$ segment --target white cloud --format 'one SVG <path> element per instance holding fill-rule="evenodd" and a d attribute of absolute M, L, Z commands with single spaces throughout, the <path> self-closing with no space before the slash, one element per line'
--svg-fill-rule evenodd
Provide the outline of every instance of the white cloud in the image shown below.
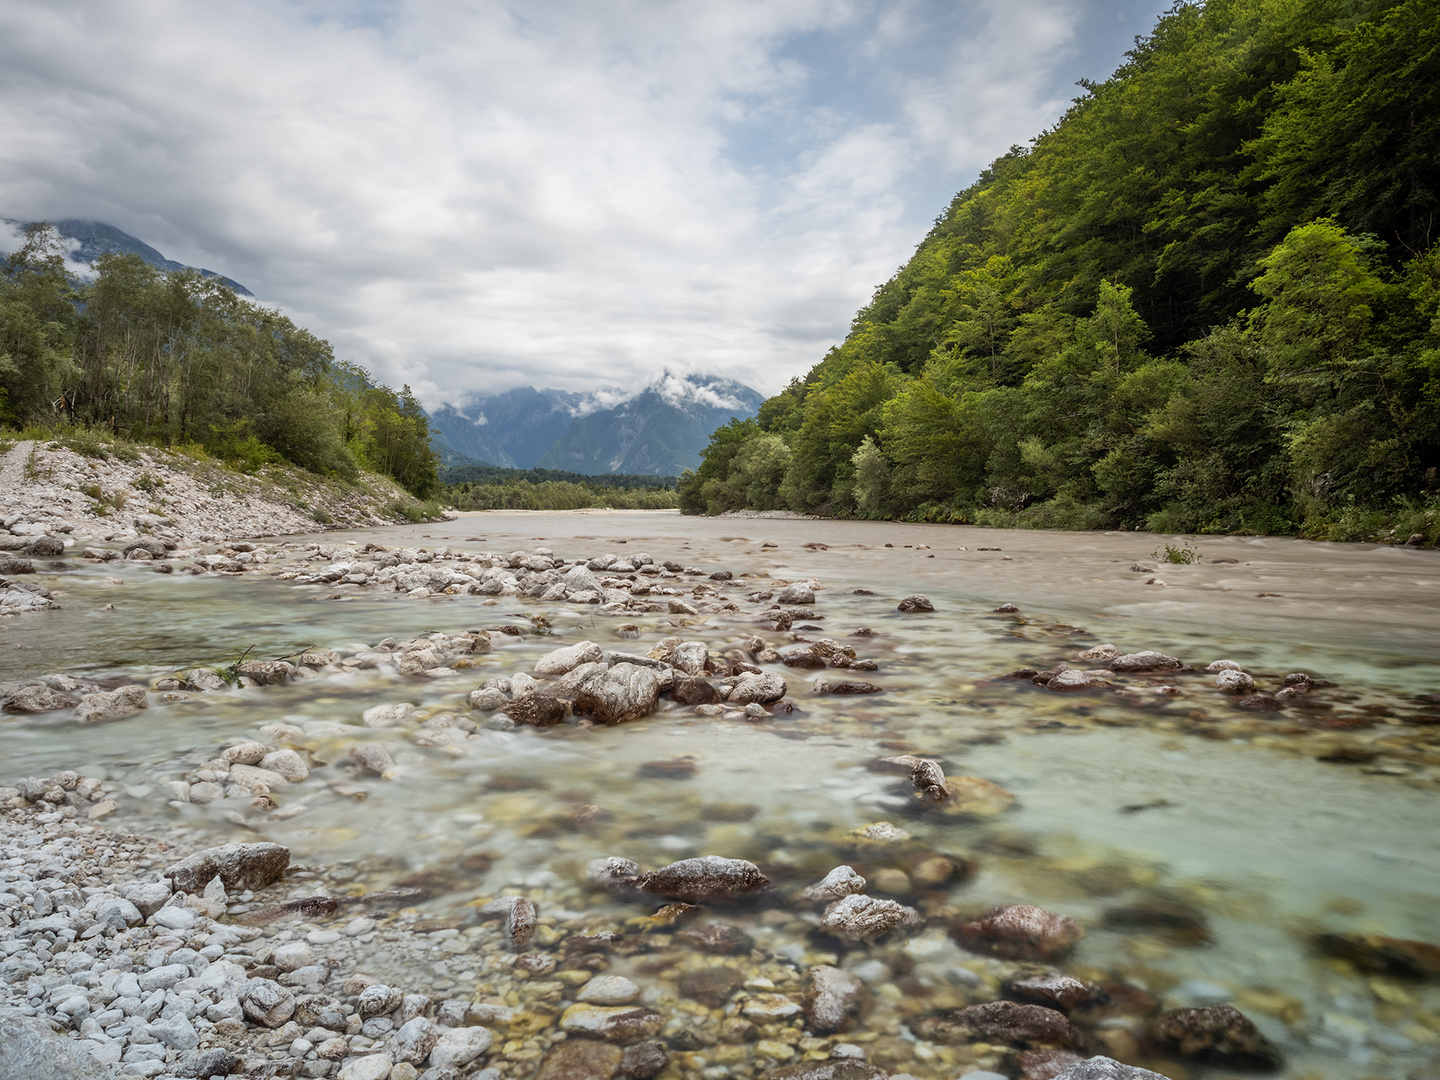
<path fill-rule="evenodd" d="M 463 5 L 425 0 L 354 6 L 329 0 L 256 0 L 244 5 L 193 4 L 182 0 L 10 0 L 0 8 L 0 215 L 22 218 L 92 217 L 119 226 L 176 259 L 234 277 L 391 383 L 409 382 L 429 405 L 524 384 L 588 390 L 599 384 L 645 386 L 665 363 L 687 372 L 715 372 L 772 392 L 820 358 L 876 284 L 907 256 L 945 200 L 996 155 L 1054 121 L 1077 76 L 1104 77 L 1128 39 L 1120 27 L 1098 67 L 1084 42 L 1103 0 L 921 0 L 887 3 L 858 0 L 537 0 Z M 1124 0 L 1142 30 L 1163 3 Z"/>

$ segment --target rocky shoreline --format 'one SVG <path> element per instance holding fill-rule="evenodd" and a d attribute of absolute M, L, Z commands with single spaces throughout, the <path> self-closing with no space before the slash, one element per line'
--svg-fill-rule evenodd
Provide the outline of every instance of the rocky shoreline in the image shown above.
<path fill-rule="evenodd" d="M 174 539 L 183 546 L 312 532 L 324 528 L 367 527 L 420 519 L 419 503 L 390 479 L 367 473 L 354 486 L 332 482 L 290 466 L 268 466 L 251 475 L 153 447 L 116 444 L 87 457 L 56 442 L 23 441 L 9 447 L 0 460 L 0 552 L 22 550 L 41 538 L 57 538 L 67 551 L 77 542 L 120 543 L 151 535 Z"/>
<path fill-rule="evenodd" d="M 1174 1007 L 1122 974 L 1063 966 L 1086 928 L 1068 916 L 1021 903 L 975 911 L 957 890 L 976 872 L 972 857 L 919 844 L 903 826 L 879 820 L 836 839 L 847 860 L 815 879 L 718 852 L 644 870 L 622 850 L 589 866 L 583 879 L 508 880 L 453 909 L 464 880 L 440 871 L 397 877 L 347 866 L 294 867 L 271 843 L 205 855 L 152 829 L 149 840 L 108 831 L 126 796 L 114 783 L 65 773 L 0 789 L 4 809 L 0 1007 L 60 1030 L 108 1076 L 335 1076 L 340 1080 L 650 1078 L 665 1080 L 874 1080 L 957 1074 L 980 1080 L 1155 1076 L 1111 1057 L 1182 1072 L 1198 1065 L 1275 1069 L 1280 1052 L 1230 1003 Z M 410 748 L 477 757 L 518 730 L 541 729 L 566 738 L 660 714 L 779 729 L 804 712 L 806 697 L 886 695 L 885 665 L 864 654 L 876 630 L 822 631 L 823 582 L 750 577 L 623 552 L 566 560 L 547 548 L 499 552 L 357 545 L 227 543 L 209 552 L 157 534 L 92 547 L 82 558 L 219 578 L 264 575 L 305 595 L 341 600 L 378 589 L 420 602 L 463 595 L 483 608 L 513 597 L 607 616 L 621 639 L 642 634 L 628 619 L 660 620 L 676 632 L 634 653 L 576 639 L 495 677 L 477 679 L 474 669 L 549 628 L 545 617 L 237 663 L 230 668 L 190 667 L 119 687 L 62 674 L 0 687 L 9 714 L 90 724 L 228 694 L 384 671 L 404 685 L 462 688 L 447 709 L 395 701 L 369 706 L 357 722 L 271 723 L 164 784 L 156 794 L 174 810 L 204 806 L 248 831 L 303 811 L 311 790 L 349 801 L 408 767 Z M 1197 734 L 1269 722 L 1277 710 L 1348 716 L 1370 703 L 1316 676 L 1252 675 L 1223 659 L 1199 670 L 1166 653 L 1077 642 L 1071 628 L 1040 626 L 1051 645 L 1047 664 L 994 675 L 984 692 L 1118 701 L 1144 722 L 1177 698 L 1207 709 Z M 983 777 L 948 775 L 939 758 L 907 751 L 874 758 L 873 770 L 896 775 L 907 812 L 986 822 L 1009 812 L 1016 797 Z M 1424 942 L 1331 933 L 1314 947 L 1362 971 L 1440 972 Z M 1209 939 L 1203 910 L 1171 899 L 1110 909 L 1105 929 L 1130 928 L 1194 947 Z M 1434 784 L 1419 736 L 1407 747 L 1394 731 L 1366 767 L 1404 758 L 1407 781 Z M 1393 726 L 1422 731 L 1431 703 L 1391 704 Z M 562 828 L 585 832 L 602 808 L 584 803 L 565 809 Z M 903 618 L 930 618 L 936 605 L 915 593 L 896 604 Z M 654 776 L 685 777 L 681 758 L 647 763 Z M 990 613 L 1003 624 L 1033 626 L 1008 603 Z M 881 990 L 891 1021 L 870 1020 Z M 1292 722 L 1291 738 L 1322 729 Z M 433 898 L 452 898 L 439 919 Z"/>

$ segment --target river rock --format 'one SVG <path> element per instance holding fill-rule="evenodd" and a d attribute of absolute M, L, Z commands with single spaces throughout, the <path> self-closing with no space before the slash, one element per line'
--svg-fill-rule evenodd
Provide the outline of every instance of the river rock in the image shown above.
<path fill-rule="evenodd" d="M 260 767 L 278 774 L 287 782 L 300 783 L 309 776 L 309 768 L 303 757 L 294 749 L 281 749 L 268 754 L 261 760 Z"/>
<path fill-rule="evenodd" d="M 588 1004 L 613 1006 L 627 1004 L 635 1000 L 640 994 L 640 989 L 634 982 L 621 976 L 604 975 L 593 978 L 583 985 L 576 994 L 576 1001 Z"/>
<path fill-rule="evenodd" d="M 389 1052 L 383 1052 L 346 1059 L 338 1073 L 338 1080 L 385 1080 L 390 1075 L 393 1063 Z"/>
<path fill-rule="evenodd" d="M 966 949 L 1007 959 L 1051 961 L 1066 954 L 1084 935 L 1084 930 L 1072 920 L 1030 905 L 1010 905 L 994 909 L 981 918 L 961 925 L 954 932 L 959 943 Z"/>
<path fill-rule="evenodd" d="M 493 1040 L 492 1032 L 481 1026 L 467 1026 L 444 1031 L 435 1042 L 430 1052 L 429 1060 L 432 1067 L 447 1067 L 460 1069 L 475 1061 L 489 1049 Z"/>
<path fill-rule="evenodd" d="M 1366 971 L 1412 978 L 1440 978 L 1440 946 L 1424 942 L 1360 933 L 1331 933 L 1321 935 L 1315 940 L 1318 947 L 1327 954 L 1344 959 Z"/>
<path fill-rule="evenodd" d="M 349 751 L 349 757 L 362 767 L 366 771 L 387 779 L 393 776 L 396 766 L 387 749 L 377 741 L 353 745 Z"/>
<path fill-rule="evenodd" d="M 210 881 L 218 876 L 227 891 L 260 890 L 280 878 L 290 863 L 290 850 L 282 845 L 263 842 L 259 843 L 232 843 L 200 851 L 165 870 L 163 876 L 167 877 L 176 891 L 194 894 L 201 893 Z"/>
<path fill-rule="evenodd" d="M 1206 671 L 1212 673 L 1218 673 L 1224 671 L 1243 671 L 1243 666 L 1234 661 L 1226 659 L 1220 659 L 1212 662 L 1206 666 Z"/>
<path fill-rule="evenodd" d="M 1088 662 L 1094 662 L 1112 660 L 1121 655 L 1119 649 L 1112 643 L 1104 643 L 1083 651 L 1076 655 L 1077 660 Z"/>
<path fill-rule="evenodd" d="M 636 1006 L 601 1006 L 578 1003 L 565 1010 L 560 1019 L 560 1029 L 570 1034 L 603 1039 L 609 1042 L 625 1044 L 651 1038 L 664 1026 L 665 1019 L 662 1014 L 652 1009 Z"/>
<path fill-rule="evenodd" d="M 1169 1080 L 1169 1078 L 1149 1070 L 1121 1063 L 1109 1057 L 1097 1056 L 1072 1065 L 1054 1077 L 1054 1080 Z"/>
<path fill-rule="evenodd" d="M 702 927 L 688 928 L 680 931 L 677 936 L 698 951 L 714 955 L 746 955 L 756 946 L 753 938 L 737 926 L 721 923 L 712 923 Z"/>
<path fill-rule="evenodd" d="M 557 676 L 566 674 L 582 664 L 600 662 L 604 657 L 603 651 L 599 645 L 587 640 L 572 645 L 563 647 L 545 655 L 534 663 L 533 671 L 536 676 Z"/>
<path fill-rule="evenodd" d="M 269 1028 L 278 1028 L 293 1016 L 296 1001 L 291 991 L 270 979 L 252 978 L 246 984 L 241 998 L 241 1002 L 245 1015 L 257 1023 Z"/>
<path fill-rule="evenodd" d="M 556 695 L 571 699 L 574 712 L 605 724 L 619 723 L 651 715 L 658 707 L 659 681 L 654 671 L 645 667 L 627 664 L 610 667 L 600 663 L 586 663 L 569 672 L 556 683 Z"/>
<path fill-rule="evenodd" d="M 775 598 L 776 603 L 784 605 L 813 605 L 815 601 L 814 591 L 808 582 L 796 582 L 784 587 Z"/>
<path fill-rule="evenodd" d="M 69 708 L 76 704 L 76 699 L 54 690 L 42 683 L 34 683 L 17 687 L 11 691 L 4 701 L 3 712 L 18 714 L 35 714 L 56 711 Z"/>
<path fill-rule="evenodd" d="M 362 714 L 362 723 L 368 727 L 391 727 L 400 725 L 409 719 L 414 711 L 414 705 L 406 702 L 377 705 L 365 710 Z"/>
<path fill-rule="evenodd" d="M 126 717 L 149 707 L 145 687 L 136 685 L 122 687 L 113 691 L 88 695 L 82 699 L 76 710 L 76 719 L 86 723 Z"/>
<path fill-rule="evenodd" d="M 1281 1065 L 1281 1055 L 1247 1017 L 1230 1005 L 1214 1005 L 1200 1008 L 1182 1008 L 1163 1013 L 1151 1022 L 1150 1031 L 1153 1038 L 1168 1051 L 1198 1061 L 1228 1067 L 1251 1069 L 1275 1069 Z"/>
<path fill-rule="evenodd" d="M 525 897 L 516 897 L 512 899 L 506 921 L 506 934 L 511 950 L 517 952 L 521 951 L 529 945 L 534 938 L 537 924 L 537 914 L 533 903 Z"/>
<path fill-rule="evenodd" d="M 771 1069 L 760 1074 L 760 1080 L 887 1080 L 892 1075 L 886 1070 L 873 1066 L 862 1060 L 841 1057 L 822 1061 L 804 1061 Z"/>
<path fill-rule="evenodd" d="M 933 603 L 924 594 L 913 594 L 903 598 L 897 606 L 897 610 L 908 613 L 926 613 L 935 611 Z"/>
<path fill-rule="evenodd" d="M 829 681 L 817 678 L 810 686 L 811 693 L 817 695 L 864 695 L 879 694 L 884 692 L 882 687 L 863 681 Z"/>
<path fill-rule="evenodd" d="M 33 563 L 28 559 L 5 555 L 0 555 L 0 577 L 16 576 L 36 573 Z"/>
<path fill-rule="evenodd" d="M 502 710 L 504 714 L 517 724 L 541 727 L 552 726 L 561 722 L 571 713 L 566 701 L 548 693 L 531 693 L 506 703 Z"/>
<path fill-rule="evenodd" d="M 1032 971 L 1015 974 L 1004 982 L 1003 991 L 1008 997 L 1068 1013 L 1072 1009 L 1106 1000 L 1106 995 L 1102 988 L 1057 971 Z"/>
<path fill-rule="evenodd" d="M 702 642 L 688 641 L 676 644 L 670 652 L 667 662 L 678 671 L 690 676 L 704 675 L 709 657 L 708 647 Z"/>
<path fill-rule="evenodd" d="M 260 660 L 258 661 L 246 661 L 235 666 L 236 674 L 250 679 L 259 685 L 276 685 L 285 683 L 295 675 L 295 666 L 283 660 Z"/>
<path fill-rule="evenodd" d="M 534 1080 L 610 1080 L 623 1061 L 624 1053 L 620 1047 L 604 1042 L 581 1038 L 567 1040 L 554 1045 L 547 1053 Z"/>
<path fill-rule="evenodd" d="M 865 1008 L 867 996 L 864 984 L 857 976 L 836 967 L 821 965 L 808 969 L 807 986 L 803 1001 L 803 1009 L 811 1028 L 820 1033 L 844 1032 L 852 1027 Z"/>
<path fill-rule="evenodd" d="M 821 929 L 842 939 L 854 941 L 871 941 L 893 930 L 914 927 L 919 921 L 918 911 L 894 901 L 853 894 L 844 897 L 828 906 L 821 920 Z"/>
<path fill-rule="evenodd" d="M 717 688 L 705 678 L 697 676 L 685 676 L 676 679 L 671 689 L 671 699 L 682 705 L 692 706 L 713 704 L 720 701 L 720 694 Z"/>
<path fill-rule="evenodd" d="M 224 688 L 228 685 L 219 674 L 209 668 L 196 668 L 187 673 L 185 682 L 188 689 L 201 692 L 213 692 Z"/>
<path fill-rule="evenodd" d="M 40 536 L 29 542 L 23 550 L 24 554 L 32 557 L 51 558 L 58 557 L 64 554 L 64 543 L 60 538 L 51 536 Z"/>
<path fill-rule="evenodd" d="M 664 1044 L 654 1041 L 647 1041 L 628 1047 L 625 1051 L 620 1068 L 621 1074 L 634 1080 L 648 1080 L 664 1070 L 669 1061 L 669 1053 Z"/>
<path fill-rule="evenodd" d="M 679 861 L 640 876 L 635 883 L 638 889 L 661 897 L 698 904 L 734 900 L 769 889 L 772 883 L 754 864 L 747 861 L 708 855 Z"/>
<path fill-rule="evenodd" d="M 113 1080 L 115 1072 L 99 1062 L 83 1048 L 89 1044 L 76 1042 L 55 1033 L 46 1021 L 11 1008 L 0 1008 L 0 1030 L 5 1034 L 0 1039 L 0 1076 L 8 1080 Z"/>
<path fill-rule="evenodd" d="M 985 779 L 971 776 L 957 776 L 947 778 L 946 785 L 950 796 L 941 806 L 946 813 L 975 818 L 986 819 L 996 817 L 1010 809 L 1017 801 L 1016 796 L 1001 786 Z"/>
<path fill-rule="evenodd" d="M 254 766 L 259 764 L 269 751 L 264 744 L 256 740 L 246 740 L 227 747 L 221 754 L 222 759 L 232 765 L 238 764 Z"/>
<path fill-rule="evenodd" d="M 1056 691 L 1072 691 L 1088 689 L 1104 685 L 1102 681 L 1096 679 L 1077 669 L 1071 668 L 1066 668 L 1058 672 L 1045 682 L 1046 689 Z"/>
<path fill-rule="evenodd" d="M 828 904 L 849 895 L 862 894 L 867 886 L 866 879 L 848 865 L 841 865 L 831 870 L 824 879 L 808 887 L 799 896 L 801 902 L 811 904 Z"/>
<path fill-rule="evenodd" d="M 948 1043 L 982 1041 L 1001 1042 L 1024 1047 L 1040 1045 L 1075 1047 L 1081 1042 L 1081 1035 L 1063 1014 L 1056 1010 L 1037 1005 L 1002 1000 L 966 1007 L 949 1013 L 919 1019 L 911 1025 L 917 1034 L 937 1042 Z"/>
<path fill-rule="evenodd" d="M 1245 693 L 1254 689 L 1255 684 L 1253 678 L 1243 671 L 1226 669 L 1218 672 L 1215 683 L 1216 689 L 1225 693 Z"/>
<path fill-rule="evenodd" d="M 374 983 L 363 988 L 357 998 L 356 1011 L 363 1018 L 387 1015 L 400 1007 L 404 994 L 398 989 L 386 984 Z"/>
<path fill-rule="evenodd" d="M 236 764 L 231 766 L 228 778 L 231 784 L 244 788 L 253 793 L 260 794 L 268 793 L 271 789 L 284 786 L 287 782 L 281 774 L 258 766 L 249 766 Z"/>
<path fill-rule="evenodd" d="M 441 1034 L 432 1021 L 422 1016 L 417 1016 L 403 1023 L 391 1038 L 389 1045 L 394 1061 L 418 1065 L 424 1062 L 439 1039 Z"/>
<path fill-rule="evenodd" d="M 1178 669 L 1183 664 L 1178 658 L 1154 651 L 1143 651 L 1141 652 L 1121 655 L 1108 662 L 1107 667 L 1116 672 L 1131 673 Z"/>
<path fill-rule="evenodd" d="M 745 982 L 745 973 L 727 965 L 716 965 L 682 971 L 678 979 L 678 988 L 682 996 L 687 997 L 711 1008 L 722 1008 L 730 998 Z"/>
<path fill-rule="evenodd" d="M 639 865 L 631 860 L 615 856 L 594 859 L 587 865 L 587 880 L 592 884 L 608 889 L 628 889 L 641 874 Z"/>
<path fill-rule="evenodd" d="M 735 682 L 726 700 L 733 705 L 762 704 L 771 704 L 783 698 L 787 692 L 788 688 L 786 681 L 777 674 L 766 672 L 757 674 L 746 674 L 739 677 Z"/>

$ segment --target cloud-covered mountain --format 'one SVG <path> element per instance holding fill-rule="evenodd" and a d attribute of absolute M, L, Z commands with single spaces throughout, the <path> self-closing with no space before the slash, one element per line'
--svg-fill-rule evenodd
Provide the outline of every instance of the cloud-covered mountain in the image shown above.
<path fill-rule="evenodd" d="M 713 376 L 682 377 L 667 373 L 636 396 L 609 409 L 601 409 L 576 418 L 565 433 L 536 462 L 537 467 L 563 469 L 584 473 L 638 473 L 671 476 L 699 466 L 700 456 L 715 429 L 733 418 L 754 416 L 764 396 L 736 381 Z"/>
<path fill-rule="evenodd" d="M 98 221 L 79 219 L 64 219 L 51 223 L 65 242 L 67 263 L 81 272 L 103 254 L 135 254 L 148 263 L 164 271 L 190 269 L 183 264 L 167 258 L 155 248 L 113 226 Z M 17 247 L 21 233 L 28 223 L 4 217 L 0 221 L 12 235 L 0 238 L 6 247 Z M 254 296 L 250 290 L 226 276 L 205 268 L 196 268 L 202 276 L 218 278 L 242 296 Z"/>
<path fill-rule="evenodd" d="M 480 398 L 466 406 L 445 405 L 429 414 L 430 426 L 438 437 L 434 442 L 444 461 L 447 448 L 455 454 L 507 468 L 530 468 L 551 445 L 564 434 L 585 402 L 586 395 L 556 390 L 520 387 L 503 393 Z"/>
<path fill-rule="evenodd" d="M 636 395 L 608 387 L 585 394 L 525 387 L 478 399 L 463 407 L 448 405 L 430 414 L 434 443 L 444 459 L 459 455 L 510 468 L 550 468 L 590 474 L 635 473 L 670 476 L 696 466 L 713 430 L 733 418 L 753 416 L 764 396 L 746 385 L 714 376 L 679 376 L 667 372 Z"/>

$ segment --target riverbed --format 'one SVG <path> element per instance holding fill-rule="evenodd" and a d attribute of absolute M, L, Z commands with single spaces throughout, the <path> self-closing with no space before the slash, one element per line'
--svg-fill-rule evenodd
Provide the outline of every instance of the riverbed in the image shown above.
<path fill-rule="evenodd" d="M 1031 903 L 1075 919 L 1088 933 L 1063 968 L 1103 984 L 1130 986 L 1165 1007 L 1235 1003 L 1284 1055 L 1287 1078 L 1401 1076 L 1435 1061 L 1440 1047 L 1440 995 L 1433 984 L 1361 972 L 1316 950 L 1318 933 L 1361 932 L 1440 942 L 1440 727 L 1427 726 L 1440 685 L 1440 554 L 1412 549 L 1254 538 L 1058 533 L 784 519 L 690 519 L 669 512 L 470 513 L 444 523 L 284 539 L 334 549 L 375 544 L 471 552 L 549 549 L 564 559 L 641 554 L 735 576 L 719 592 L 740 610 L 692 617 L 624 615 L 518 597 L 411 596 L 374 587 L 300 585 L 270 575 L 289 564 L 279 557 L 240 578 L 156 574 L 145 564 L 108 564 L 41 576 L 63 608 L 0 622 L 0 682 L 53 673 L 150 683 L 193 667 L 321 649 L 359 656 L 382 640 L 508 624 L 526 630 L 444 677 L 403 677 L 387 666 L 338 669 L 288 684 L 188 696 L 109 724 L 5 718 L 5 781 L 73 768 L 116 784 L 120 808 L 109 825 L 196 842 L 264 838 L 288 845 L 298 860 L 377 887 L 431 873 L 444 880 L 420 909 L 427 920 L 464 924 L 476 899 L 523 892 L 545 912 L 619 929 L 652 910 L 586 887 L 585 865 L 612 854 L 650 868 L 705 853 L 755 861 L 790 893 L 846 861 L 876 870 L 925 920 L 911 934 L 838 951 L 799 910 L 765 905 L 705 913 L 746 928 L 773 963 L 837 962 L 865 978 L 875 1002 L 855 1037 L 884 1066 L 939 1080 L 1011 1060 L 926 1044 L 904 1024 L 915 1012 L 983 1001 L 1005 966 L 959 949 L 946 927 L 998 904 Z M 755 632 L 776 646 L 824 637 L 852 646 L 883 693 L 853 697 L 810 694 L 813 672 L 781 667 L 795 710 L 756 722 L 674 708 L 616 727 L 492 730 L 465 700 L 486 679 L 528 670 L 548 651 L 580 640 L 640 654 L 671 634 L 724 651 Z M 243 737 L 274 743 L 278 723 L 315 764 L 310 779 L 275 795 L 276 809 L 241 813 L 168 800 L 165 788 Z M 1123 693 L 1060 694 L 1005 675 L 1017 669 L 1044 670 L 1100 643 L 1177 655 L 1199 673 L 1131 680 Z M 905 778 L 872 768 L 879 757 L 921 754 L 1014 793 L 1015 805 L 990 817 L 923 812 Z M 1271 692 L 1293 671 L 1324 681 L 1325 712 L 1248 713 L 1214 689 L 1206 664 L 1232 659 Z M 815 578 L 817 599 L 788 632 L 756 631 L 747 592 Z M 422 718 L 470 716 L 477 729 L 463 741 L 427 738 L 423 729 L 359 727 L 366 708 L 408 701 Z M 355 773 L 344 753 L 359 738 L 383 740 L 398 766 L 389 779 Z M 1190 933 L 1136 927 L 1114 914 L 1162 901 L 1190 913 Z M 485 974 L 448 953 L 427 972 L 436 993 L 466 993 Z M 672 972 L 638 954 L 613 968 L 673 1002 Z M 966 868 L 939 888 L 922 889 L 903 869 L 932 853 Z M 910 835 L 891 852 L 857 848 L 853 830 L 886 820 Z M 1230 1074 L 1198 1064 L 1149 1060 L 1175 1077 Z M 935 603 L 931 615 L 898 612 L 900 598 L 919 591 Z M 752 1051 L 726 1074 L 752 1076 Z"/>

